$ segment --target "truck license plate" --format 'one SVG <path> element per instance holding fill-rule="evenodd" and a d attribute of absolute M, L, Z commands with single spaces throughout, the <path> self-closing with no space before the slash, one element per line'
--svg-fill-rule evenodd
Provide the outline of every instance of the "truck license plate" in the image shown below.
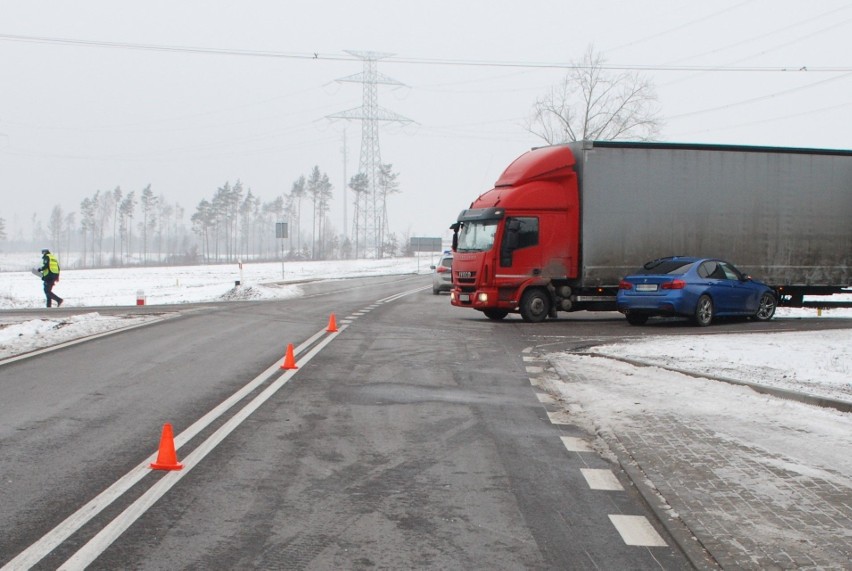
<path fill-rule="evenodd" d="M 470 302 L 471 298 L 470 299 L 470 294 L 460 294 L 459 297 L 460 301 L 463 302 Z"/>
<path fill-rule="evenodd" d="M 636 290 L 639 291 L 644 292 L 648 292 L 657 291 L 658 287 L 656 284 L 637 284 L 636 286 Z"/>

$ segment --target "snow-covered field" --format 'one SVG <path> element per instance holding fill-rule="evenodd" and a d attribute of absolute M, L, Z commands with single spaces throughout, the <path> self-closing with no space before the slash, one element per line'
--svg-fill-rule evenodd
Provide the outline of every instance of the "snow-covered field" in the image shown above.
<path fill-rule="evenodd" d="M 429 272 L 430 257 L 424 253 L 422 259 L 407 258 L 321 262 L 243 263 L 241 268 L 237 263 L 227 264 L 173 267 L 133 267 L 85 270 L 63 270 L 54 292 L 64 299 L 67 307 L 119 305 L 135 305 L 140 291 L 147 304 L 167 304 L 234 299 L 235 294 L 239 299 L 284 298 L 300 295 L 295 283 L 302 280 L 422 272 Z M 40 278 L 26 270 L 41 260 L 32 258 L 7 260 L 0 257 L 0 268 L 19 268 L 19 271 L 0 271 L 0 309 L 32 308 L 43 307 L 45 301 Z M 235 291 L 234 285 L 238 280 L 244 286 Z"/>
<path fill-rule="evenodd" d="M 299 283 L 306 280 L 334 279 L 359 276 L 427 273 L 437 257 L 424 254 L 420 259 L 414 258 L 325 262 L 252 263 L 177 267 L 140 267 L 88 270 L 63 270 L 54 292 L 64 299 L 63 308 L 95 306 L 135 306 L 140 298 L 148 305 L 173 305 L 196 302 L 294 298 L 303 294 Z M 44 308 L 45 303 L 41 280 L 28 271 L 0 272 L 0 358 L 5 358 L 82 337 L 139 324 L 163 317 L 148 315 L 101 315 L 95 311 L 72 316 L 59 314 L 54 318 L 28 319 L 5 314 L 1 310 L 33 308 Z M 0 267 L 30 267 L 32 260 L 0 258 Z"/>

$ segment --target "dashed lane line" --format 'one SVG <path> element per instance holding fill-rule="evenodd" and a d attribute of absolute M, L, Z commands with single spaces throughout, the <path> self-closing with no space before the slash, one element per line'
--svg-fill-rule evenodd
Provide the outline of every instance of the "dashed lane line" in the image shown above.
<path fill-rule="evenodd" d="M 614 514 L 610 514 L 609 517 L 625 544 L 632 546 L 651 547 L 667 547 L 668 545 L 645 516 Z M 590 489 L 598 491 L 625 492 L 624 488 L 611 470 L 581 468 L 580 470 Z M 543 406 L 550 422 L 555 425 L 573 425 L 573 421 L 566 410 L 550 394 L 536 390 L 535 395 Z M 547 362 L 530 355 L 532 348 L 525 348 L 522 353 L 525 366 L 532 387 L 543 387 L 542 377 L 551 377 Z M 560 436 L 567 451 L 584 453 L 593 451 L 583 439 L 574 437 Z"/>
<path fill-rule="evenodd" d="M 595 469 L 581 468 L 581 472 L 591 489 L 605 491 L 624 491 L 623 487 L 613 472 L 608 469 Z"/>
<path fill-rule="evenodd" d="M 647 547 L 667 547 L 667 543 L 663 539 L 652 526 L 645 516 L 625 515 L 609 515 L 609 518 L 627 545 Z"/>
<path fill-rule="evenodd" d="M 571 452 L 592 452 L 592 449 L 585 440 L 577 437 L 562 436 L 561 439 L 566 449 Z"/>

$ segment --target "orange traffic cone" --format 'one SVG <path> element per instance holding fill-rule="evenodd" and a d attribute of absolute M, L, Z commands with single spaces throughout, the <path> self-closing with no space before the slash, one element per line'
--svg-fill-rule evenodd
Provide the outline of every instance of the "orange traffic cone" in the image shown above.
<path fill-rule="evenodd" d="M 280 368 L 281 369 L 289 370 L 298 368 L 295 362 L 294 353 L 294 349 L 292 344 L 288 344 L 288 345 L 284 361 Z"/>
<path fill-rule="evenodd" d="M 150 464 L 150 469 L 163 470 L 181 470 L 184 466 L 177 461 L 176 453 L 174 443 L 172 427 L 170 423 L 166 423 L 163 428 L 158 454 L 156 462 Z"/>
<path fill-rule="evenodd" d="M 336 321 L 334 313 L 331 313 L 328 325 L 326 332 L 338 332 Z"/>

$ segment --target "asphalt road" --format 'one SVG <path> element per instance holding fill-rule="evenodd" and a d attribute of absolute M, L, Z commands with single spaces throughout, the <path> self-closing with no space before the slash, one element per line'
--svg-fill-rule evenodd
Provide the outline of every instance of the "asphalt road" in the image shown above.
<path fill-rule="evenodd" d="M 576 347 L 617 336 L 655 333 L 655 328 L 630 328 L 615 314 L 583 315 L 541 324 L 527 324 L 513 318 L 498 323 L 450 306 L 446 296 L 433 296 L 426 276 L 407 276 L 325 282 L 307 287 L 307 297 L 285 301 L 198 305 L 183 307 L 181 317 L 0 366 L 0 564 L 1 568 L 184 569 L 678 569 L 691 567 L 616 466 L 593 452 L 571 450 L 569 444 L 590 438 L 577 427 L 552 423 L 529 380 L 523 356 L 528 347 Z M 150 471 L 165 422 L 173 425 L 181 471 Z M 287 344 L 295 344 L 298 370 L 280 370 Z M 692 333 L 696 329 L 668 324 L 661 333 Z M 780 326 L 776 324 L 730 324 L 730 329 Z M 325 332 L 332 311 L 340 330 Z"/>

